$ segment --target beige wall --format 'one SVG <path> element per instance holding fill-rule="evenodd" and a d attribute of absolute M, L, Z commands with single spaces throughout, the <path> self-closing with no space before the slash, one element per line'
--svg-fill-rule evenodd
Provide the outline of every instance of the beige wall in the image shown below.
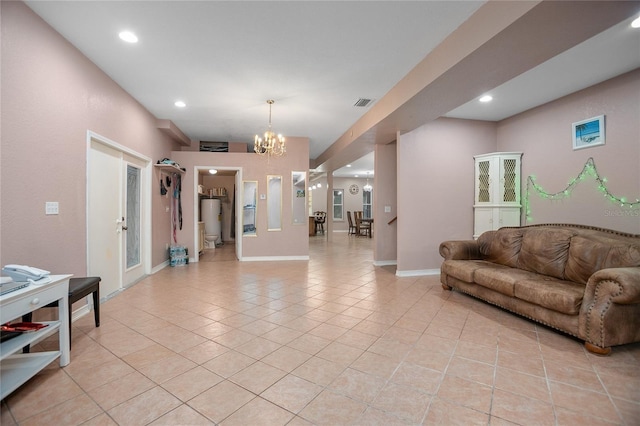
<path fill-rule="evenodd" d="M 625 197 L 632 202 L 640 198 L 640 70 L 636 70 L 503 121 L 498 124 L 497 148 L 501 151 L 522 151 L 523 193 L 526 189 L 526 176 L 536 175 L 536 182 L 548 192 L 554 193 L 565 189 L 569 181 L 580 173 L 585 163 L 590 157 L 594 159 L 598 172 L 608 180 L 607 185 L 612 194 Z M 614 204 L 606 199 L 598 189 L 593 177 L 589 177 L 575 187 L 573 194 L 564 200 L 552 201 L 541 198 L 535 191 L 531 191 L 531 223 L 544 223 L 553 222 L 587 224 L 633 233 L 640 233 L 640 206 L 632 209 Z M 606 145 L 577 150 L 572 150 L 571 123 L 605 114 Z"/>
<path fill-rule="evenodd" d="M 1 126 L 2 130 L 0 173 L 2 177 L 0 221 L 1 264 L 14 263 L 30 264 L 59 273 L 71 273 L 81 276 L 86 274 L 86 177 L 87 131 L 92 131 L 155 160 L 165 157 L 177 146 L 156 128 L 156 119 L 113 81 L 21 2 L 1 2 L 2 44 L 1 84 L 2 90 Z M 154 266 L 165 261 L 164 240 L 168 240 L 169 220 L 164 221 L 162 201 L 154 190 L 152 202 L 152 236 L 153 240 L 152 261 Z M 45 201 L 59 201 L 60 214 L 52 216 L 45 216 Z"/>
<path fill-rule="evenodd" d="M 374 248 L 374 261 L 378 264 L 394 264 L 397 260 L 397 221 L 388 223 L 397 216 L 397 143 L 383 145 L 376 145 L 375 154 L 375 195 L 373 211 L 375 219 L 374 226 L 375 243 Z M 385 212 L 385 206 L 391 211 Z"/>
<path fill-rule="evenodd" d="M 473 232 L 474 165 L 473 155 L 495 151 L 496 141 L 496 123 L 442 118 L 427 124 L 411 132 L 401 135 L 398 140 L 398 195 L 397 256 L 398 274 L 418 274 L 432 272 L 439 268 L 442 260 L 438 251 L 440 242 L 449 239 L 471 239 Z"/>
<path fill-rule="evenodd" d="M 638 121 L 640 114 L 640 69 L 496 123 L 446 119 L 438 119 L 400 137 L 398 147 L 398 244 L 398 274 L 433 273 L 441 264 L 438 248 L 441 241 L 448 239 L 470 239 L 473 231 L 473 155 L 495 151 L 523 152 L 522 165 L 522 192 L 526 192 L 526 183 L 528 175 L 535 175 L 537 183 L 551 193 L 564 190 L 570 180 L 578 175 L 589 158 L 593 158 L 600 174 L 606 178 L 610 192 L 633 202 L 640 197 L 640 128 Z M 531 191 L 531 223 L 576 223 L 602 227 L 633 233 L 640 233 L 640 206 L 632 209 L 611 203 L 598 190 L 593 178 L 589 177 L 576 186 L 571 196 L 563 200 L 551 201 L 540 197 Z M 571 139 L 571 123 L 603 114 L 606 116 L 606 145 L 573 151 Z"/>
<path fill-rule="evenodd" d="M 194 178 L 194 168 L 241 168 L 243 180 L 258 181 L 258 194 L 267 194 L 266 175 L 282 175 L 282 231 L 267 231 L 267 201 L 258 199 L 257 214 L 257 237 L 242 237 L 242 257 L 246 260 L 253 258 L 291 258 L 308 256 L 308 223 L 293 225 L 292 208 L 292 171 L 308 171 L 309 145 L 308 138 L 294 137 L 287 137 L 287 153 L 282 157 L 267 158 L 251 153 L 207 153 L 184 151 L 172 151 L 172 158 L 187 170 L 183 178 L 182 204 L 183 208 L 183 229 L 176 233 L 179 243 L 188 247 L 191 254 L 195 248 L 194 235 L 195 231 L 194 210 L 198 204 L 196 199 L 198 178 Z"/>

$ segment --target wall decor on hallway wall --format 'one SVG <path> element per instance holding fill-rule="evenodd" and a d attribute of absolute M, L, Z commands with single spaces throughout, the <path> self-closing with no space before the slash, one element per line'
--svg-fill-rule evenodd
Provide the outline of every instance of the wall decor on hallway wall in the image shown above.
<path fill-rule="evenodd" d="M 607 179 L 601 176 L 597 169 L 593 158 L 589 158 L 578 175 L 569 181 L 568 185 L 563 189 L 554 193 L 548 192 L 536 183 L 536 175 L 528 175 L 524 201 L 524 205 L 527 223 L 532 221 L 530 202 L 530 192 L 532 188 L 541 198 L 549 200 L 556 200 L 568 198 L 577 184 L 585 180 L 588 176 L 592 176 L 598 184 L 597 188 L 603 195 L 607 199 L 612 203 L 624 208 L 629 208 L 629 216 L 636 216 L 640 205 L 640 196 L 632 201 L 627 197 L 615 195 L 611 193 L 607 185 Z"/>
<path fill-rule="evenodd" d="M 589 119 L 573 123 L 572 126 L 572 130 L 573 150 L 588 148 L 605 144 L 605 115 L 601 115 Z"/>

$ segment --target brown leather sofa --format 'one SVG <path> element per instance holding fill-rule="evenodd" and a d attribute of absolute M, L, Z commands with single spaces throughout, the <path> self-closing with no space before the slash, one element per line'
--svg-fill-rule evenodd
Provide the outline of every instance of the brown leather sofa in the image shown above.
<path fill-rule="evenodd" d="M 589 226 L 563 224 L 547 224 L 519 227 L 507 227 L 483 233 L 476 241 L 447 241 L 440 244 L 440 254 L 445 259 L 441 268 L 441 283 L 445 290 L 455 289 L 574 336 L 585 341 L 585 347 L 591 352 L 603 355 L 610 354 L 611 346 L 640 341 L 640 236 Z"/>

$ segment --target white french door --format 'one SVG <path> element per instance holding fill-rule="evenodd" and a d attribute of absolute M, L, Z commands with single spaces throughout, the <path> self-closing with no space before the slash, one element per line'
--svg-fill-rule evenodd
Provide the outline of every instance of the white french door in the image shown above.
<path fill-rule="evenodd" d="M 87 270 L 88 276 L 101 276 L 101 295 L 108 297 L 138 280 L 149 271 L 148 240 L 150 221 L 145 220 L 148 216 L 148 208 L 147 197 L 149 197 L 146 170 L 151 162 L 143 157 L 138 157 L 125 148 L 90 133 L 87 160 Z"/>

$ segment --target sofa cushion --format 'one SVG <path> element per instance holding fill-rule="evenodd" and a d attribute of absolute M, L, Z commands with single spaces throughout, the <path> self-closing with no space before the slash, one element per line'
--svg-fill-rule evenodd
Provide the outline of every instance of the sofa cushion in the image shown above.
<path fill-rule="evenodd" d="M 550 277 L 537 276 L 539 278 L 522 280 L 515 283 L 515 297 L 546 308 L 569 315 L 578 315 L 584 294 L 585 286 L 574 282 L 561 280 Z"/>
<path fill-rule="evenodd" d="M 493 267 L 479 269 L 475 272 L 474 276 L 476 284 L 496 291 L 508 296 L 515 297 L 514 286 L 517 281 L 527 279 L 535 279 L 538 275 L 534 273 L 501 265 L 493 264 Z"/>
<path fill-rule="evenodd" d="M 566 279 L 580 283 L 586 284 L 592 274 L 601 269 L 617 267 L 623 267 L 640 266 L 640 246 L 631 244 L 622 243 L 618 240 L 610 239 L 598 239 L 579 236 L 574 236 L 571 241 L 565 272 Z"/>
<path fill-rule="evenodd" d="M 564 279 L 564 272 L 568 256 L 569 247 L 571 239 L 575 232 L 569 230 L 545 228 L 530 228 L 525 231 L 522 241 L 521 251 L 518 257 L 517 264 L 518 268 L 562 279 Z"/>
<path fill-rule="evenodd" d="M 482 234 L 478 239 L 479 251 L 485 256 L 485 260 L 507 266 L 516 268 L 518 256 L 520 252 L 524 230 L 520 228 L 502 228 L 496 231 L 489 231 Z"/>
<path fill-rule="evenodd" d="M 491 263 L 481 260 L 445 260 L 441 267 L 441 271 L 446 274 L 470 283 L 474 282 L 474 274 L 476 270 L 486 267 L 491 267 Z"/>

